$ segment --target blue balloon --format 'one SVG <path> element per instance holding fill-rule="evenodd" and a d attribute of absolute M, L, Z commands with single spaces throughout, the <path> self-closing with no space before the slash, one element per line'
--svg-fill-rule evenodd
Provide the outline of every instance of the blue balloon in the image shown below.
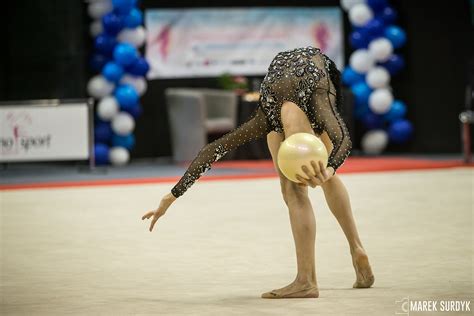
<path fill-rule="evenodd" d="M 389 25 L 395 22 L 398 16 L 397 11 L 393 8 L 389 6 L 388 6 L 384 8 L 378 16 L 382 19 L 384 20 L 385 24 Z"/>
<path fill-rule="evenodd" d="M 107 14 L 102 17 L 102 24 L 105 31 L 107 33 L 111 35 L 115 35 L 119 33 L 123 28 L 124 26 L 124 22 L 122 17 L 118 15 L 113 12 Z"/>
<path fill-rule="evenodd" d="M 150 67 L 146 59 L 139 57 L 136 61 L 136 62 L 130 65 L 126 68 L 126 71 L 131 74 L 137 76 L 141 76 L 145 77 L 149 71 Z"/>
<path fill-rule="evenodd" d="M 107 57 L 101 54 L 94 54 L 90 59 L 89 64 L 92 69 L 93 70 L 98 72 L 102 70 L 106 63 L 107 63 L 108 59 Z"/>
<path fill-rule="evenodd" d="M 355 71 L 349 66 L 347 66 L 343 71 L 342 76 L 342 80 L 345 85 L 350 86 L 351 86 L 359 82 L 364 80 L 365 76 L 364 74 L 361 74 Z"/>
<path fill-rule="evenodd" d="M 114 95 L 120 105 L 121 109 L 126 110 L 131 108 L 137 105 L 139 99 L 139 95 L 138 94 L 134 87 L 130 85 L 125 84 L 117 87 L 115 91 Z"/>
<path fill-rule="evenodd" d="M 367 4 L 375 11 L 380 11 L 384 9 L 388 4 L 387 0 L 367 0 Z"/>
<path fill-rule="evenodd" d="M 383 114 L 385 122 L 386 121 L 392 121 L 400 119 L 404 117 L 406 113 L 406 107 L 405 103 L 399 100 L 395 100 L 392 104 L 388 112 L 387 112 Z"/>
<path fill-rule="evenodd" d="M 122 14 L 125 14 L 129 12 L 135 6 L 136 2 L 135 0 L 112 0 L 113 9 Z"/>
<path fill-rule="evenodd" d="M 364 80 L 355 84 L 351 87 L 351 89 L 354 95 L 356 102 L 356 104 L 364 104 L 368 103 L 368 100 L 372 90 L 367 84 Z"/>
<path fill-rule="evenodd" d="M 413 127 L 411 123 L 407 120 L 405 119 L 400 119 L 392 122 L 388 130 L 389 139 L 393 142 L 396 143 L 403 143 L 407 141 L 411 136 L 413 132 Z"/>
<path fill-rule="evenodd" d="M 112 82 L 118 82 L 124 74 L 124 70 L 121 66 L 116 63 L 111 61 L 107 63 L 104 67 L 102 71 L 103 76 L 108 80 Z"/>
<path fill-rule="evenodd" d="M 111 126 L 109 122 L 99 121 L 98 120 L 95 124 L 94 129 L 94 136 L 95 142 L 102 143 L 108 143 L 111 139 L 113 132 Z"/>
<path fill-rule="evenodd" d="M 126 109 L 125 111 L 127 112 L 136 120 L 142 115 L 143 111 L 143 109 L 141 105 L 140 104 L 136 104 L 136 105 Z"/>
<path fill-rule="evenodd" d="M 369 43 L 369 35 L 366 29 L 362 29 L 358 30 L 354 30 L 350 35 L 350 39 L 349 40 L 352 47 L 356 49 L 365 48 L 367 48 Z"/>
<path fill-rule="evenodd" d="M 129 134 L 125 136 L 118 135 L 114 134 L 112 140 L 112 144 L 113 146 L 124 147 L 129 150 L 130 150 L 134 147 L 135 143 L 135 138 L 133 134 Z"/>
<path fill-rule="evenodd" d="M 94 153 L 95 161 L 96 165 L 104 165 L 109 163 L 109 148 L 110 147 L 105 144 L 100 143 L 96 143 L 94 146 Z"/>
<path fill-rule="evenodd" d="M 125 43 L 120 43 L 122 44 L 118 44 L 114 50 L 113 55 L 115 61 L 119 64 L 124 66 L 128 66 L 131 65 L 137 61 L 138 57 L 138 53 L 137 49 L 133 46 L 129 44 Z"/>
<path fill-rule="evenodd" d="M 392 54 L 387 61 L 379 64 L 384 67 L 385 67 L 390 74 L 390 75 L 394 75 L 396 74 L 404 68 L 405 62 L 402 56 L 396 54 Z"/>
<path fill-rule="evenodd" d="M 397 26 L 392 25 L 392 26 L 387 27 L 384 34 L 387 39 L 391 42 L 394 48 L 399 48 L 403 46 L 406 42 L 407 37 L 406 36 L 406 32 L 405 34 L 404 30 Z"/>
<path fill-rule="evenodd" d="M 384 33 L 385 28 L 385 24 L 383 20 L 380 18 L 376 17 L 372 19 L 365 25 L 365 30 L 366 28 L 367 32 L 371 38 L 382 36 Z"/>
<path fill-rule="evenodd" d="M 363 116 L 362 121 L 366 128 L 370 130 L 373 129 L 379 129 L 383 127 L 384 122 L 382 116 L 374 113 L 371 111 L 369 111 Z"/>
<path fill-rule="evenodd" d="M 365 104 L 356 104 L 354 112 L 356 118 L 359 119 L 363 119 L 367 114 L 371 112 L 367 103 Z"/>
<path fill-rule="evenodd" d="M 130 28 L 134 28 L 140 26 L 143 22 L 143 15 L 141 11 L 139 9 L 135 8 L 130 11 L 130 12 L 125 18 L 124 24 L 125 22 L 125 27 Z"/>
<path fill-rule="evenodd" d="M 103 33 L 98 35 L 95 39 L 94 44 L 95 49 L 99 52 L 108 57 L 111 56 L 117 43 L 115 38 L 107 34 Z"/>

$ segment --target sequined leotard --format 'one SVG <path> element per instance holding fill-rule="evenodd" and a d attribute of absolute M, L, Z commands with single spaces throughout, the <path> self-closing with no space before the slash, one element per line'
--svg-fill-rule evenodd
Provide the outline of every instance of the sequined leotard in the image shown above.
<path fill-rule="evenodd" d="M 290 50 L 278 53 L 272 61 L 260 88 L 260 103 L 252 115 L 251 118 L 237 128 L 202 148 L 177 184 L 172 188 L 171 192 L 175 197 L 179 197 L 199 179 L 202 174 L 209 170 L 214 162 L 220 159 L 230 151 L 246 143 L 260 138 L 272 131 L 283 132 L 281 117 L 281 108 L 284 101 L 290 101 L 298 105 L 306 114 L 314 131 L 318 136 L 325 130 L 333 144 L 333 149 L 328 158 L 328 165 L 336 171 L 344 162 L 350 152 L 352 145 L 348 130 L 336 107 L 341 102 L 341 98 L 339 78 L 340 74 L 333 62 L 317 48 L 311 47 Z"/>

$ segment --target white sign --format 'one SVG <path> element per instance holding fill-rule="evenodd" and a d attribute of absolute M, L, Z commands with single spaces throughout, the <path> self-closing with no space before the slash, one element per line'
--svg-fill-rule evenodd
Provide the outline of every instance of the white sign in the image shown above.
<path fill-rule="evenodd" d="M 13 161 L 78 160 L 84 160 L 89 158 L 89 112 L 88 103 L 78 103 L 53 106 L 49 105 L 43 106 L 27 105 L 15 106 L 0 106 L 0 161 L 4 162 Z"/>

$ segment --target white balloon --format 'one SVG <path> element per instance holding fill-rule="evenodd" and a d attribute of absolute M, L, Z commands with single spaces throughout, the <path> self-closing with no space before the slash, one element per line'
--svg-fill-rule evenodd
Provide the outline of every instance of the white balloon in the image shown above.
<path fill-rule="evenodd" d="M 121 42 L 128 43 L 138 48 L 144 45 L 144 44 L 146 40 L 146 31 L 144 27 L 140 26 L 133 29 L 128 29 L 126 28 L 119 33 L 117 37 L 118 41 Z"/>
<path fill-rule="evenodd" d="M 388 143 L 389 138 L 386 131 L 381 129 L 371 130 L 366 132 L 363 136 L 361 142 L 362 148 L 365 153 L 370 154 L 380 154 L 386 147 Z"/>
<path fill-rule="evenodd" d="M 146 92 L 147 88 L 147 82 L 145 78 L 143 77 L 138 77 L 126 74 L 122 78 L 120 82 L 122 84 L 128 84 L 134 87 L 138 94 L 141 96 Z"/>
<path fill-rule="evenodd" d="M 383 114 L 389 111 L 390 107 L 393 102 L 393 96 L 390 90 L 385 88 L 381 88 L 383 89 L 377 89 L 372 92 L 369 97 L 369 106 L 372 111 L 377 114 Z"/>
<path fill-rule="evenodd" d="M 364 49 L 357 49 L 359 50 L 354 51 L 350 57 L 350 65 L 356 72 L 361 73 L 365 73 L 369 71 L 373 66 L 374 64 L 374 60 L 368 50 Z"/>
<path fill-rule="evenodd" d="M 98 35 L 103 32 L 103 28 L 102 23 L 100 20 L 95 20 L 95 21 L 91 23 L 90 28 L 90 34 L 93 38 L 94 37 Z"/>
<path fill-rule="evenodd" d="M 106 14 L 112 11 L 113 8 L 111 0 L 103 0 L 101 1 L 95 1 L 89 4 L 88 9 L 89 16 L 94 19 L 99 19 Z"/>
<path fill-rule="evenodd" d="M 379 38 L 370 42 L 369 47 L 369 51 L 375 60 L 380 61 L 382 62 L 387 60 L 389 58 L 393 51 L 393 46 L 391 42 L 387 39 L 385 38 Z"/>
<path fill-rule="evenodd" d="M 342 6 L 344 10 L 348 11 L 349 10 L 354 6 L 358 4 L 365 4 L 366 2 L 366 0 L 341 0 L 341 6 Z"/>
<path fill-rule="evenodd" d="M 352 24 L 360 27 L 364 26 L 367 22 L 373 18 L 373 13 L 369 6 L 363 3 L 359 4 L 357 4 L 352 7 L 349 11 L 349 19 Z"/>
<path fill-rule="evenodd" d="M 366 81 L 369 86 L 374 89 L 384 88 L 385 87 L 389 85 L 390 79 L 390 74 L 384 67 L 378 66 L 369 70 L 366 77 Z"/>
<path fill-rule="evenodd" d="M 135 126 L 135 122 L 133 118 L 129 113 L 125 112 L 121 112 L 119 113 L 113 117 L 111 127 L 112 125 L 112 130 L 117 134 L 123 136 L 127 135 L 133 131 Z"/>
<path fill-rule="evenodd" d="M 119 111 L 119 105 L 115 97 L 111 96 L 107 96 L 101 100 L 98 104 L 97 109 L 97 113 L 100 119 L 104 120 L 105 121 L 110 121 Z"/>
<path fill-rule="evenodd" d="M 93 97 L 97 99 L 102 98 L 112 93 L 115 87 L 114 84 L 108 81 L 101 75 L 97 75 L 94 77 L 92 77 L 88 83 L 87 88 L 88 94 Z"/>
<path fill-rule="evenodd" d="M 129 152 L 126 148 L 122 147 L 114 147 L 110 149 L 109 154 L 109 159 L 113 166 L 122 166 L 128 163 L 130 158 L 130 156 Z"/>

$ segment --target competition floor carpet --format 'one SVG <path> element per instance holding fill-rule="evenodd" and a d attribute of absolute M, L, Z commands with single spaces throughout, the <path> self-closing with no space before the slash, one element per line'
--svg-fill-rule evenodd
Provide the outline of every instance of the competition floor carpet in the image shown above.
<path fill-rule="evenodd" d="M 403 300 L 473 300 L 473 192 L 474 168 L 441 160 L 413 168 L 413 161 L 395 164 L 374 160 L 369 163 L 353 159 L 347 161 L 339 173 L 349 192 L 362 240 L 369 255 L 376 279 L 372 289 L 351 289 L 355 277 L 347 245 L 342 232 L 327 206 L 320 188 L 309 191 L 317 221 L 316 260 L 320 299 L 263 300 L 260 293 L 289 284 L 294 279 L 296 271 L 294 247 L 287 210 L 280 195 L 278 179 L 272 174 L 270 162 L 222 162 L 206 180 L 199 181 L 181 198 L 176 201 L 150 234 L 147 223 L 140 219 L 143 214 L 156 206 L 162 196 L 169 191 L 181 169 L 159 175 L 137 173 L 126 180 L 117 176 L 121 171 L 110 171 L 105 175 L 90 174 L 81 178 L 51 172 L 41 177 L 30 170 L 23 175 L 16 167 L 2 172 L 0 232 L 1 267 L 0 284 L 0 315 L 394 315 L 401 310 Z M 430 315 L 411 311 L 409 315 Z M 457 312 L 451 315 L 471 315 Z M 438 311 L 437 315 L 449 315 Z"/>

